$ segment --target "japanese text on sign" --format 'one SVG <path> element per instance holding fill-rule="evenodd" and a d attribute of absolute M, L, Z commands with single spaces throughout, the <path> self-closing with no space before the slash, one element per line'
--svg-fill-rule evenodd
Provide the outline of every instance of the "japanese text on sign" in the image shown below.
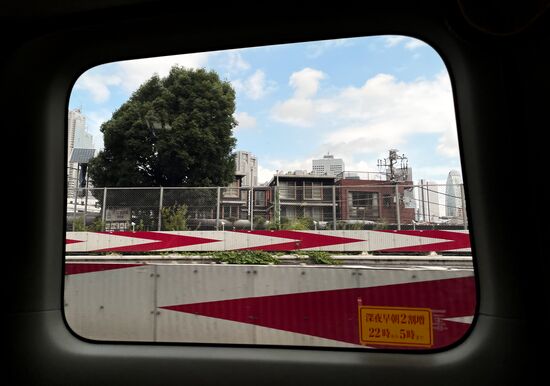
<path fill-rule="evenodd" d="M 384 345 L 416 347 L 429 347 L 433 345 L 432 321 L 431 309 L 423 308 L 379 307 L 364 306 L 359 306 L 359 331 L 361 344 L 370 345 Z"/>

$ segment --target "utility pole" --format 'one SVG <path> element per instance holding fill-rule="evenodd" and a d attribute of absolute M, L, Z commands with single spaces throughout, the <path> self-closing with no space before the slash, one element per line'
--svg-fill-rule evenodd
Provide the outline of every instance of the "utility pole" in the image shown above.
<path fill-rule="evenodd" d="M 386 174 L 386 178 L 393 183 L 397 183 L 401 181 L 406 181 L 408 176 L 408 158 L 404 155 L 399 155 L 397 149 L 390 149 L 388 158 L 382 160 L 378 159 L 378 168 Z M 399 162 L 399 168 L 395 165 Z"/>
<path fill-rule="evenodd" d="M 400 211 L 400 195 L 398 189 L 399 182 L 403 182 L 407 180 L 408 174 L 408 158 L 404 155 L 399 155 L 397 149 L 390 149 L 388 157 L 382 160 L 378 159 L 378 167 L 380 171 L 385 173 L 387 180 L 394 184 L 396 209 L 396 218 L 398 230 L 401 230 Z M 399 167 L 397 167 L 397 163 L 399 163 Z"/>

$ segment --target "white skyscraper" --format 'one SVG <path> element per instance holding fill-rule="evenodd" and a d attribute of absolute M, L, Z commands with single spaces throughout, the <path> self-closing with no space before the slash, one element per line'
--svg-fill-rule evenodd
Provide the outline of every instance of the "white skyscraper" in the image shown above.
<path fill-rule="evenodd" d="M 242 184 L 243 187 L 253 187 L 258 185 L 258 168 L 257 159 L 255 155 L 250 152 L 244 151 L 237 151 L 235 160 L 236 164 L 236 175 L 243 175 Z"/>
<path fill-rule="evenodd" d="M 316 159 L 312 160 L 312 170 L 313 174 L 332 176 L 335 176 L 343 172 L 345 168 L 344 165 L 344 161 L 341 159 L 335 159 L 333 155 L 327 154 L 321 159 Z"/>
<path fill-rule="evenodd" d="M 446 184 L 446 198 L 445 202 L 447 215 L 449 217 L 462 217 L 462 178 L 459 172 L 455 170 L 449 172 Z"/>
<path fill-rule="evenodd" d="M 70 192 L 74 189 L 78 176 L 78 164 L 69 162 L 73 149 L 76 148 L 94 149 L 93 136 L 86 131 L 86 118 L 79 108 L 68 111 L 68 162 L 67 166 L 68 186 Z"/>

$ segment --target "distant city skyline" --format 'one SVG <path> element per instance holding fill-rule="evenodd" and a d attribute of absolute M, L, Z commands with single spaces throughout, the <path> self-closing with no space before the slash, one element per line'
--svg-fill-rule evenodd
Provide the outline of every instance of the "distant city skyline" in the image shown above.
<path fill-rule="evenodd" d="M 376 161 L 386 157 L 389 149 L 396 148 L 407 156 L 416 178 L 444 184 L 450 170 L 461 170 L 451 84 L 446 68 L 437 53 L 425 43 L 408 36 L 387 36 L 344 39 L 171 56 L 111 63 L 95 67 L 85 72 L 77 81 L 70 98 L 69 109 L 81 108 L 98 149 L 102 148 L 102 136 L 98 128 L 126 101 L 139 85 L 156 73 L 163 78 L 173 65 L 217 71 L 222 79 L 230 82 L 236 91 L 236 111 L 234 115 L 239 124 L 233 132 L 238 142 L 234 150 L 249 152 L 257 157 L 256 173 L 259 184 L 268 181 L 277 170 L 312 170 L 313 159 L 321 159 L 328 153 L 343 161 L 346 170 L 377 172 Z"/>

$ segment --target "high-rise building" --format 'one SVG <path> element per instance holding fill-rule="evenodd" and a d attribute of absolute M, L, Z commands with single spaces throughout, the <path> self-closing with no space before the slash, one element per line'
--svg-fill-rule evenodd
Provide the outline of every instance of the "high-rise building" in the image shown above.
<path fill-rule="evenodd" d="M 258 185 L 258 165 L 256 156 L 250 152 L 246 151 L 237 151 L 235 160 L 236 164 L 236 175 L 243 176 L 241 186 L 246 187 L 253 187 Z"/>
<path fill-rule="evenodd" d="M 439 198 L 440 200 L 439 186 L 434 182 L 424 180 L 420 180 L 420 188 L 418 200 L 418 219 L 421 221 L 426 221 L 431 222 L 438 221 L 440 217 L 440 207 Z"/>
<path fill-rule="evenodd" d="M 446 200 L 445 198 L 446 212 L 448 217 L 461 217 L 463 208 L 462 207 L 462 185 L 463 183 L 462 178 L 459 172 L 455 170 L 451 170 L 448 175 L 446 183 Z"/>
<path fill-rule="evenodd" d="M 86 131 L 86 118 L 82 113 L 80 109 L 76 108 L 68 112 L 68 160 L 67 167 L 68 187 L 70 192 L 75 188 L 78 178 L 78 164 L 70 162 L 70 159 L 74 148 L 94 149 L 93 136 Z"/>
<path fill-rule="evenodd" d="M 336 158 L 332 155 L 328 154 L 321 159 L 314 159 L 312 162 L 312 173 L 317 175 L 336 176 L 345 171 L 344 162 L 342 159 Z"/>

